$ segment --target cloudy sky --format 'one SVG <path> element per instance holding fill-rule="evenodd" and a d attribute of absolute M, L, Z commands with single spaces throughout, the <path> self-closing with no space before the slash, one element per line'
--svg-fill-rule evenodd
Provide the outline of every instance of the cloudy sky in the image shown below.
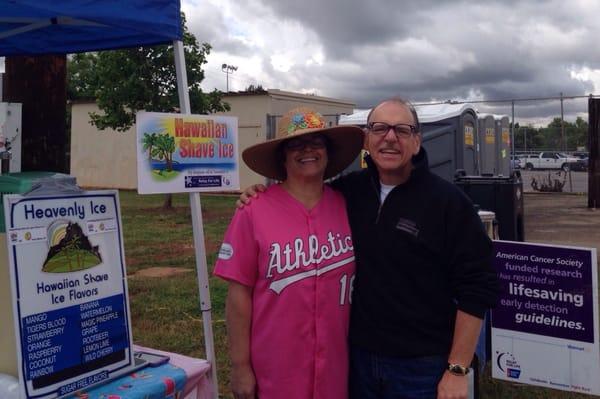
<path fill-rule="evenodd" d="M 220 69 L 223 62 L 238 67 L 229 77 L 229 89 L 235 91 L 245 89 L 249 84 L 352 100 L 360 108 L 366 108 L 387 97 L 401 95 L 415 102 L 512 99 L 555 96 L 579 96 L 600 93 L 600 50 L 597 43 L 600 36 L 600 0 L 511 0 L 478 2 L 472 1 L 433 0 L 182 0 L 182 7 L 188 19 L 188 27 L 200 41 L 211 43 L 213 48 L 206 67 L 205 90 L 226 89 L 226 74 Z M 516 120 L 539 122 L 560 114 L 560 101 L 516 103 Z M 587 117 L 587 100 L 564 101 L 565 118 L 572 119 L 579 115 Z M 477 104 L 483 112 L 510 113 L 510 106 Z"/>

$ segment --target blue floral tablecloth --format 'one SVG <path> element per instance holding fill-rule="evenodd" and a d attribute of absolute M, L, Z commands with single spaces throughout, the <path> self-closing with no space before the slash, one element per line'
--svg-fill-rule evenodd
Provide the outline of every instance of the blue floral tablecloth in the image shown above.
<path fill-rule="evenodd" d="M 103 385 L 98 386 L 89 390 L 90 391 L 76 393 L 71 397 L 81 399 L 178 399 L 183 398 L 183 392 L 186 382 L 186 374 L 184 370 L 171 364 L 166 364 L 156 367 L 147 367 Z"/>

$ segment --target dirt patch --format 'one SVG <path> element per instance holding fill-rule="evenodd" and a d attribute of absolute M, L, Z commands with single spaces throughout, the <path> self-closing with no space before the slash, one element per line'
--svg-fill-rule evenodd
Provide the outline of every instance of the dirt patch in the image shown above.
<path fill-rule="evenodd" d="M 533 242 L 594 248 L 598 248 L 598 256 L 600 256 L 600 210 L 587 208 L 587 196 L 556 193 L 540 194 L 526 193 L 524 198 L 525 212 L 524 218 L 525 224 L 525 237 L 527 242 Z"/>
<path fill-rule="evenodd" d="M 194 272 L 190 269 L 179 268 L 175 267 L 152 267 L 150 268 L 142 269 L 129 276 L 131 278 L 141 277 L 160 278 L 171 277 L 179 275 Z"/>

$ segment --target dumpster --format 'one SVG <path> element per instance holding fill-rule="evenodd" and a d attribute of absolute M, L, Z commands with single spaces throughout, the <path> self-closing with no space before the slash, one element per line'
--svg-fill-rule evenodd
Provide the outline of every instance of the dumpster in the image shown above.
<path fill-rule="evenodd" d="M 498 238 L 502 240 L 517 241 L 524 241 L 524 216 L 523 193 L 523 183 L 519 172 L 515 171 L 511 176 L 468 176 L 464 174 L 456 174 L 454 183 L 464 191 L 471 200 L 483 210 L 494 212 L 498 225 Z"/>

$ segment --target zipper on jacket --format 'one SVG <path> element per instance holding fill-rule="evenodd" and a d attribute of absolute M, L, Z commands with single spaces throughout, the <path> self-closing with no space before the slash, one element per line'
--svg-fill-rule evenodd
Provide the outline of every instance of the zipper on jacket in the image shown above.
<path fill-rule="evenodd" d="M 378 224 L 380 219 L 381 211 L 383 206 L 383 202 L 381 200 L 381 187 L 378 187 L 377 183 L 375 179 L 379 180 L 379 176 L 375 165 L 371 158 L 367 157 L 366 161 L 368 168 L 369 174 L 369 178 L 371 185 L 374 190 L 379 204 L 376 217 L 375 223 Z M 387 195 L 386 198 L 387 200 Z"/>
<path fill-rule="evenodd" d="M 378 224 L 383 204 L 381 200 L 381 189 L 378 190 L 377 184 L 375 182 L 373 178 L 373 176 L 371 176 L 370 181 L 372 186 L 374 190 L 379 204 L 376 217 L 375 223 Z"/>

